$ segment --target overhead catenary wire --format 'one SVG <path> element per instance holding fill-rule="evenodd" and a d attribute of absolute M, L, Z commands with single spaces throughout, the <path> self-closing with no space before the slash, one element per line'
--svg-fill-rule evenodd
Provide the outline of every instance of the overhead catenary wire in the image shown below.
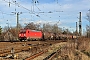
<path fill-rule="evenodd" d="M 11 0 L 15 3 L 15 13 L 16 11 L 16 1 Z"/>
<path fill-rule="evenodd" d="M 10 14 L 3 12 L 0 10 L 1 13 L 7 15 L 12 15 L 14 14 Z"/>
<path fill-rule="evenodd" d="M 1 0 L 7 3 L 10 3 L 10 7 L 11 5 L 12 4 L 19 7 L 24 9 L 30 12 L 27 13 L 32 14 L 33 14 L 38 17 L 44 20 L 46 19 L 41 18 L 39 14 L 36 13 L 54 13 L 52 11 L 46 12 L 36 12 L 29 9 L 23 6 L 15 1 L 12 1 L 14 0 L 7 2 L 9 1 L 3 0 Z M 39 10 L 40 11 L 42 10 L 35 5 Z M 15 10 L 16 12 L 16 8 L 15 6 Z M 40 2 L 38 1 L 37 1 L 38 3 Z M 33 1 L 35 0 L 31 0 Z M 51 18 L 50 16 L 49 18 Z M 35 3 L 35 2 L 34 1 L 34 3 Z M 56 12 L 57 12 L 57 11 L 56 10 Z M 59 12 L 59 11 L 58 10 L 58 12 Z M 23 12 L 22 11 L 22 13 L 23 13 Z"/>
<path fill-rule="evenodd" d="M 21 5 L 15 1 L 12 0 L 12 2 L 10 1 L 10 4 L 17 5 L 17 6 L 22 8 L 28 11 L 29 11 L 30 15 L 31 13 L 35 14 L 36 12 L 33 13 L 31 10 Z M 53 13 L 50 11 L 48 12 L 38 12 L 41 13 Z M 8 1 L 4 0 L 1 1 L 6 1 L 4 2 L 9 3 Z M 35 5 L 39 10 L 40 11 L 42 10 Z M 64 12 L 62 11 L 54 11 L 57 12 Z"/>
<path fill-rule="evenodd" d="M 23 6 L 18 3 L 13 1 L 14 2 L 10 2 L 10 4 L 17 5 L 17 6 L 27 10 L 30 12 L 32 11 L 27 8 Z M 5 0 L 1 0 L 7 3 L 9 3 L 9 2 Z"/>
<path fill-rule="evenodd" d="M 27 13 L 32 14 L 33 14 L 35 15 L 38 16 L 36 17 L 41 17 L 36 15 L 36 14 L 35 13 L 34 11 L 34 13 L 29 9 L 23 6 L 16 2 L 12 0 L 14 2 L 9 2 L 11 3 L 9 4 L 17 5 L 17 6 L 22 8 L 30 12 Z M 4 2 L 9 3 L 8 1 L 4 0 L 1 1 L 6 1 Z M 38 7 L 37 8 L 40 10 Z"/>
<path fill-rule="evenodd" d="M 40 11 L 42 10 L 35 5 L 38 9 Z"/>
<path fill-rule="evenodd" d="M 38 17 L 42 19 L 38 14 L 38 16 L 30 10 L 28 8 L 24 7 L 18 3 L 17 3 L 12 0 L 14 2 L 9 2 L 11 3 L 9 4 L 17 5 L 17 6 L 22 8 L 30 12 L 28 13 L 31 14 L 31 13 Z M 4 0 L 1 1 L 6 1 L 4 2 L 9 3 L 8 1 Z"/>

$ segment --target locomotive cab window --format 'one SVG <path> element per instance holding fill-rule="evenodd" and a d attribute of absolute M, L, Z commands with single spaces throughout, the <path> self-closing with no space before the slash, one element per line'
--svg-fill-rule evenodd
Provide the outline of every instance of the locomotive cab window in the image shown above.
<path fill-rule="evenodd" d="M 28 32 L 29 34 L 29 31 Z"/>

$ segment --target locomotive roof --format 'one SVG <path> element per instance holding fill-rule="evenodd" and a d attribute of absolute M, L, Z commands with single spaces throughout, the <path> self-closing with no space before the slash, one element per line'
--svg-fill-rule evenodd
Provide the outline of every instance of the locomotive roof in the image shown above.
<path fill-rule="evenodd" d="M 21 29 L 20 32 L 26 32 L 28 30 L 38 32 L 40 32 L 40 30 L 36 30 L 26 29 Z"/>

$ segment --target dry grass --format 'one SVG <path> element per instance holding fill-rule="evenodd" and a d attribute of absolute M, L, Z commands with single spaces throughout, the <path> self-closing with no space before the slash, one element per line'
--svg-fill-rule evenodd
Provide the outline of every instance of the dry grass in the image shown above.
<path fill-rule="evenodd" d="M 68 40 L 67 44 L 62 48 L 61 49 L 61 53 L 58 54 L 57 60 L 90 60 L 90 43 L 89 39 L 85 38 L 80 38 L 77 40 L 73 40 L 75 41 L 69 40 Z"/>

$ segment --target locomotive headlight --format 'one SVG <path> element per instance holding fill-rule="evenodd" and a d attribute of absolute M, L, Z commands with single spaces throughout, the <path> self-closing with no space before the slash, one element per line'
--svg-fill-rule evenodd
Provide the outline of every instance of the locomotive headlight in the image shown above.
<path fill-rule="evenodd" d="M 25 33 L 24 36 L 26 36 Z"/>
<path fill-rule="evenodd" d="M 21 34 L 18 35 L 21 36 Z"/>

